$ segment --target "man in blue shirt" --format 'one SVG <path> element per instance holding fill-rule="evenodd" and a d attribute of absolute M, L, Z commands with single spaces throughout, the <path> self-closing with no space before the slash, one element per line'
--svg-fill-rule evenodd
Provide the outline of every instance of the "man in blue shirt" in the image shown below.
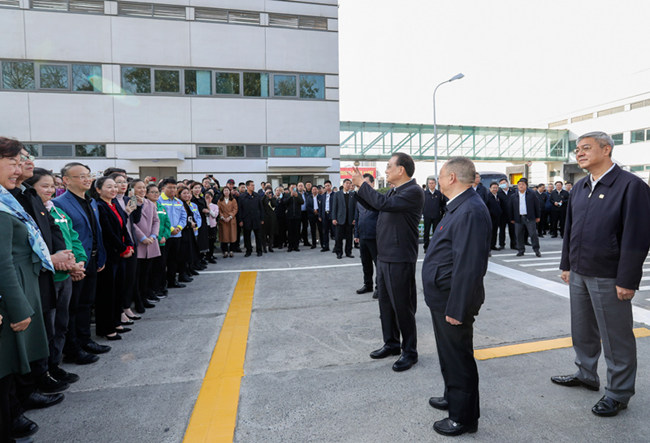
<path fill-rule="evenodd" d="M 182 274 L 186 264 L 179 260 L 181 243 L 181 233 L 187 222 L 187 214 L 181 201 L 176 196 L 177 181 L 172 178 L 166 178 L 160 183 L 161 193 L 158 201 L 164 208 L 170 221 L 171 228 L 170 237 L 168 237 L 166 242 L 167 254 L 167 274 L 168 288 L 182 288 L 186 286 L 178 281 L 187 282 L 192 281 L 184 275 L 179 281 L 176 276 L 178 273 Z"/>
<path fill-rule="evenodd" d="M 579 370 L 575 374 L 551 377 L 552 382 L 565 386 L 580 386 L 598 392 L 600 383 L 597 367 L 602 345 L 607 366 L 607 383 L 604 395 L 591 410 L 597 416 L 613 416 L 626 407 L 634 392 L 637 364 L 631 300 L 638 289 L 650 243 L 650 230 L 647 223 L 650 218 L 650 187 L 639 178 L 615 165 L 611 158 L 614 142 L 610 136 L 602 132 L 591 132 L 577 138 L 576 159 L 579 166 L 589 171 L 589 175 L 577 182 L 568 201 L 561 265 L 562 279 L 570 285 L 571 325 L 573 344 L 576 355 L 575 363 Z"/>

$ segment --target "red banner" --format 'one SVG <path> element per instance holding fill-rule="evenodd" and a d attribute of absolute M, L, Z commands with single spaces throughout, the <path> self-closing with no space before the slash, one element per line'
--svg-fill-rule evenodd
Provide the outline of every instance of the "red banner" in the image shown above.
<path fill-rule="evenodd" d="M 354 168 L 350 167 L 344 167 L 340 169 L 340 174 L 341 180 L 343 180 L 347 178 L 351 178 L 351 174 Z M 376 172 L 376 168 L 368 167 L 359 167 L 360 172 L 363 174 L 367 173 L 371 174 L 374 178 L 377 178 Z"/>

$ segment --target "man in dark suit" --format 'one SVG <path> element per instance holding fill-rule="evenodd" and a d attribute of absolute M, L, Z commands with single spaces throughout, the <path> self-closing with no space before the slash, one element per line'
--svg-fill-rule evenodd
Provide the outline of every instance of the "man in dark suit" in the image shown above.
<path fill-rule="evenodd" d="M 317 233 L 322 232 L 322 219 L 320 216 L 320 208 L 322 205 L 322 198 L 317 187 L 312 185 L 311 189 L 311 193 L 306 196 L 306 206 L 311 233 L 312 240 L 311 245 L 311 249 L 315 249 L 317 246 Z"/>
<path fill-rule="evenodd" d="M 432 227 L 434 232 L 438 224 L 444 213 L 445 203 L 446 199 L 439 190 L 436 189 L 436 179 L 430 176 L 427 181 L 427 189 L 424 193 L 424 205 L 423 209 L 424 229 L 423 237 L 424 243 L 424 252 L 426 253 L 429 243 L 430 232 L 431 232 Z"/>
<path fill-rule="evenodd" d="M 283 186 L 278 186 L 275 190 L 276 205 L 275 212 L 278 224 L 278 234 L 274 240 L 274 247 L 281 250 L 287 241 L 287 235 L 286 202 L 284 190 Z"/>
<path fill-rule="evenodd" d="M 448 160 L 440 171 L 439 182 L 443 194 L 448 197 L 447 211 L 432 238 L 430 247 L 423 262 L 422 277 L 425 300 L 431 311 L 441 369 L 445 385 L 443 397 L 431 397 L 429 402 L 432 407 L 443 410 L 449 410 L 449 417 L 434 423 L 434 431 L 444 435 L 458 435 L 468 432 L 476 432 L 480 415 L 477 366 L 473 354 L 473 322 L 485 298 L 483 280 L 487 268 L 491 227 L 490 215 L 484 201 L 476 192 L 471 189 L 475 170 L 474 164 L 468 158 L 456 157 Z"/>
<path fill-rule="evenodd" d="M 402 338 L 400 358 L 393 364 L 393 370 L 398 372 L 410 369 L 418 360 L 415 314 L 417 305 L 416 296 L 415 270 L 418 252 L 419 224 L 424 202 L 423 190 L 412 177 L 415 171 L 415 165 L 413 159 L 405 153 L 397 152 L 391 157 L 386 168 L 386 179 L 394 187 L 385 195 L 374 190 L 364 179 L 360 171 L 356 167 L 352 175 L 355 186 L 359 186 L 358 197 L 359 203 L 368 209 L 379 211 L 377 226 L 377 278 L 379 306 L 384 346 L 370 353 L 370 358 L 377 359 L 400 354 L 400 333 Z"/>
<path fill-rule="evenodd" d="M 332 188 L 331 181 L 326 180 L 324 184 L 325 191 L 322 195 L 322 204 L 320 207 L 320 217 L 322 221 L 321 244 L 321 252 L 330 251 L 329 244 L 331 232 L 333 227 L 332 222 L 332 218 L 334 195 Z"/>
<path fill-rule="evenodd" d="M 546 221 L 548 217 L 546 210 L 546 204 L 549 198 L 549 193 L 546 191 L 544 183 L 540 183 L 538 186 L 535 194 L 539 201 L 541 214 L 540 220 L 537 224 L 537 230 L 539 238 L 543 238 L 547 231 L 548 225 L 547 227 Z"/>
<path fill-rule="evenodd" d="M 301 219 L 301 208 L 304 203 L 294 184 L 289 188 L 290 192 L 286 192 L 282 198 L 285 203 L 286 211 L 286 216 L 288 228 L 288 252 L 294 251 L 299 252 L 300 229 Z"/>
<path fill-rule="evenodd" d="M 515 250 L 516 248 L 516 238 L 514 225 L 510 223 L 509 210 L 509 197 L 515 193 L 514 188 L 509 186 L 507 179 L 501 179 L 499 182 L 499 190 L 498 195 L 502 210 L 502 215 L 499 227 L 499 246 L 501 250 L 505 248 L 506 229 L 507 229 L 509 238 L 510 249 Z"/>
<path fill-rule="evenodd" d="M 633 329 L 634 321 L 631 302 L 641 282 L 644 264 L 650 247 L 650 231 L 647 226 L 650 215 L 650 188 L 639 177 L 622 169 L 612 161 L 613 139 L 605 132 L 591 132 L 577 138 L 576 161 L 580 167 L 589 171 L 589 175 L 576 183 L 568 203 L 565 233 L 560 266 L 562 279 L 570 285 L 571 329 L 577 370 L 574 374 L 550 377 L 552 382 L 567 387 L 581 386 L 593 391 L 599 391 L 598 359 L 603 350 L 607 367 L 607 383 L 604 396 L 591 408 L 593 414 L 603 417 L 612 417 L 627 408 L 629 400 L 635 393 L 635 382 L 637 371 L 637 350 Z"/>
<path fill-rule="evenodd" d="M 499 186 L 497 182 L 492 182 L 490 185 L 490 193 L 489 193 L 486 201 L 492 224 L 490 248 L 492 250 L 501 250 L 497 245 L 497 234 L 502 214 L 501 204 L 498 197 Z"/>
<path fill-rule="evenodd" d="M 351 189 L 352 183 L 350 179 L 345 179 L 341 190 L 334 194 L 332 223 L 336 228 L 335 252 L 338 259 L 341 259 L 343 254 L 343 241 L 345 238 L 345 253 L 346 257 L 353 258 L 352 252 L 353 234 L 353 228 L 356 208 L 355 193 Z"/>
<path fill-rule="evenodd" d="M 516 233 L 518 251 L 517 256 L 524 256 L 525 250 L 526 230 L 530 236 L 532 243 L 532 247 L 537 257 L 541 257 L 539 241 L 537 234 L 536 225 L 540 220 L 541 214 L 540 205 L 539 201 L 532 191 L 528 187 L 527 178 L 521 178 L 517 185 L 518 191 L 510 197 L 509 206 L 510 223 L 514 224 Z"/>
<path fill-rule="evenodd" d="M 254 191 L 254 183 L 251 179 L 246 182 L 246 192 L 240 195 L 238 202 L 239 208 L 239 224 L 242 228 L 244 233 L 244 241 L 246 250 L 245 257 L 249 257 L 252 253 L 251 235 L 251 231 L 254 233 L 256 245 L 257 256 L 263 256 L 262 240 L 260 232 L 261 226 L 264 222 L 264 211 L 261 197 Z"/>
<path fill-rule="evenodd" d="M 486 188 L 481 182 L 481 175 L 477 172 L 476 171 L 473 187 L 476 192 L 477 192 L 484 202 L 486 202 L 488 196 L 488 192 Z"/>
<path fill-rule="evenodd" d="M 555 189 L 550 193 L 551 207 L 551 224 L 550 228 L 551 238 L 556 238 L 559 229 L 560 236 L 563 237 L 564 233 L 566 214 L 566 209 L 569 198 L 569 192 L 563 189 L 563 181 L 555 181 Z"/>
<path fill-rule="evenodd" d="M 377 254 L 377 244 L 376 237 L 378 214 L 377 210 L 368 209 L 357 202 L 354 230 L 354 237 L 358 240 L 362 265 L 364 285 L 356 291 L 357 295 L 369 292 L 373 292 L 373 298 L 379 298 L 373 280 L 373 266 L 376 266 Z M 367 173 L 363 175 L 364 179 L 369 185 L 374 187 L 374 178 L 372 174 Z"/>

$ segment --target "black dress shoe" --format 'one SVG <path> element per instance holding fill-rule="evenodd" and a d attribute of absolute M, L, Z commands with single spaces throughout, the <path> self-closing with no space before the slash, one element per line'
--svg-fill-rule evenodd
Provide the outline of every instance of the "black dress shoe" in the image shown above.
<path fill-rule="evenodd" d="M 106 339 L 110 341 L 115 341 L 122 340 L 122 337 L 118 334 L 116 334 L 111 336 L 109 335 L 105 336 Z"/>
<path fill-rule="evenodd" d="M 300 249 L 299 248 L 295 248 L 294 251 L 296 252 L 300 252 Z"/>
<path fill-rule="evenodd" d="M 179 277 L 179 282 L 188 283 L 193 281 L 193 279 L 187 275 L 183 275 Z"/>
<path fill-rule="evenodd" d="M 499 251 L 500 249 L 496 247 L 491 247 L 490 249 L 495 251 Z"/>
<path fill-rule="evenodd" d="M 318 245 L 314 244 L 309 248 L 314 249 L 318 247 L 316 246 Z"/>
<path fill-rule="evenodd" d="M 182 284 L 177 281 L 173 283 L 169 285 L 168 284 L 168 288 L 184 288 L 187 286 L 183 284 Z"/>
<path fill-rule="evenodd" d="M 567 375 L 563 376 L 552 376 L 551 381 L 556 384 L 569 387 L 581 386 L 593 391 L 598 391 L 600 387 L 591 385 L 581 380 L 575 375 Z"/>
<path fill-rule="evenodd" d="M 58 366 L 52 365 L 49 369 L 50 375 L 57 380 L 64 381 L 70 384 L 79 381 L 80 377 L 76 374 L 68 372 Z"/>
<path fill-rule="evenodd" d="M 263 254 L 263 252 L 259 251 L 257 253 L 258 258 L 259 256 L 260 258 Z"/>
<path fill-rule="evenodd" d="M 142 317 L 137 315 L 131 316 L 127 315 L 129 314 L 124 314 L 131 320 L 135 320 L 136 321 L 141 319 Z"/>
<path fill-rule="evenodd" d="M 328 248 L 321 248 L 320 252 L 326 252 L 331 250 Z"/>
<path fill-rule="evenodd" d="M 528 246 L 532 246 L 530 242 L 525 242 L 525 245 Z"/>
<path fill-rule="evenodd" d="M 273 253 L 274 253 L 274 251 L 270 246 L 268 249 L 268 252 Z"/>
<path fill-rule="evenodd" d="M 91 364 L 96 362 L 100 359 L 97 355 L 83 351 L 79 351 L 79 352 L 76 356 L 72 356 L 66 355 L 63 360 L 64 362 L 69 363 L 74 363 L 78 365 L 84 365 Z"/>
<path fill-rule="evenodd" d="M 607 417 L 616 416 L 618 412 L 627 408 L 627 404 L 617 401 L 604 395 L 592 409 L 592 412 L 596 415 L 603 417 Z"/>
<path fill-rule="evenodd" d="M 356 290 L 356 293 L 359 294 L 365 294 L 363 293 L 373 292 L 373 288 L 365 285 L 360 288 L 361 289 Z"/>
<path fill-rule="evenodd" d="M 144 314 L 146 311 L 144 305 L 141 307 L 137 307 L 133 310 L 138 314 Z"/>
<path fill-rule="evenodd" d="M 444 419 L 439 421 L 434 422 L 433 428 L 437 433 L 448 436 L 456 436 L 461 435 L 465 433 L 473 433 L 477 432 L 478 426 L 478 421 L 470 425 L 465 425 L 455 422 L 449 418 Z"/>
<path fill-rule="evenodd" d="M 354 255 L 350 254 L 346 254 L 346 257 L 349 258 L 354 258 Z"/>
<path fill-rule="evenodd" d="M 46 373 L 39 377 L 36 386 L 39 392 L 47 394 L 51 394 L 60 392 L 64 391 L 69 388 L 69 384 L 62 380 L 58 380 L 52 377 L 48 371 Z"/>
<path fill-rule="evenodd" d="M 244 256 L 246 257 L 250 257 L 252 253 L 250 252 L 246 252 Z"/>
<path fill-rule="evenodd" d="M 189 274 L 195 276 L 200 275 L 198 271 L 197 273 L 197 270 L 191 269 L 189 270 Z"/>
<path fill-rule="evenodd" d="M 441 410 L 448 410 L 449 408 L 448 401 L 443 397 L 431 397 L 429 400 L 429 405 L 433 407 L 434 408 Z"/>
<path fill-rule="evenodd" d="M 342 254 L 336 254 L 337 259 L 342 259 Z"/>
<path fill-rule="evenodd" d="M 401 354 L 401 349 L 399 348 L 392 348 L 385 345 L 381 348 L 371 352 L 369 356 L 373 359 L 382 359 L 388 357 L 388 356 L 399 355 Z"/>
<path fill-rule="evenodd" d="M 87 352 L 94 354 L 101 354 L 109 352 L 111 349 L 111 347 L 106 345 L 101 345 L 97 343 L 93 342 L 90 342 L 82 346 L 82 349 Z"/>
<path fill-rule="evenodd" d="M 524 256 L 524 252 L 518 252 L 516 255 L 517 257 Z"/>
<path fill-rule="evenodd" d="M 133 329 L 123 327 L 123 328 L 118 329 L 117 327 L 115 330 L 118 334 L 123 333 L 131 332 L 132 330 Z"/>
<path fill-rule="evenodd" d="M 59 393 L 55 394 L 42 394 L 37 392 L 33 392 L 22 404 L 24 410 L 42 409 L 50 407 L 62 402 L 64 398 L 64 394 Z"/>
<path fill-rule="evenodd" d="M 26 438 L 35 434 L 39 429 L 38 425 L 34 422 L 24 416 L 22 413 L 21 415 L 13 419 L 10 434 L 11 439 L 21 439 Z"/>
<path fill-rule="evenodd" d="M 150 302 L 151 301 L 145 300 L 143 304 L 144 307 L 148 309 L 155 308 L 155 304 Z"/>
<path fill-rule="evenodd" d="M 129 326 L 134 324 L 134 321 L 130 321 L 132 320 L 126 322 L 122 321 L 120 322 L 122 326 Z"/>
<path fill-rule="evenodd" d="M 406 371 L 412 367 L 418 361 L 417 357 L 413 358 L 402 355 L 392 366 L 393 371 L 398 372 Z"/>
<path fill-rule="evenodd" d="M 373 293 L 373 294 L 372 298 L 374 299 L 378 299 L 378 292 L 375 290 Z"/>
<path fill-rule="evenodd" d="M 542 256 L 540 251 L 535 251 L 535 253 L 536 257 L 540 257 Z"/>
<path fill-rule="evenodd" d="M 213 257 L 209 257 L 207 261 L 212 264 L 216 264 L 217 262 L 217 260 Z"/>

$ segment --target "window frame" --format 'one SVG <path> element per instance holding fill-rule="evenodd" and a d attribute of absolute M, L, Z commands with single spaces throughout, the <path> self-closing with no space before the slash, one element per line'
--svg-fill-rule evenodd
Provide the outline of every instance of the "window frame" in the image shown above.
<path fill-rule="evenodd" d="M 197 158 L 226 158 L 226 145 L 208 145 L 200 144 L 202 145 L 197 145 L 197 150 L 196 152 Z M 222 154 L 211 155 L 205 154 L 201 154 L 200 150 L 202 149 L 200 148 L 222 148 Z"/>
<path fill-rule="evenodd" d="M 243 71 L 229 70 L 222 70 L 212 69 L 212 78 L 214 82 L 213 96 L 222 97 L 251 97 L 243 95 L 244 89 L 243 81 L 244 73 Z M 219 74 L 238 74 L 239 80 L 239 93 L 236 94 L 220 93 L 217 92 L 217 82 L 216 75 Z"/>
<path fill-rule="evenodd" d="M 184 92 L 184 73 L 185 69 L 181 68 L 154 67 L 151 67 L 151 91 L 150 95 L 171 95 L 176 96 L 181 95 L 185 95 Z M 157 71 L 174 71 L 178 73 L 178 81 L 179 87 L 178 91 L 174 92 L 166 91 L 156 91 L 156 81 L 155 76 Z"/>
<path fill-rule="evenodd" d="M 290 73 L 269 73 L 270 78 L 269 81 L 270 85 L 269 90 L 269 97 L 273 98 L 286 99 L 295 99 L 299 98 L 300 91 L 300 87 L 299 82 L 300 74 Z M 275 90 L 275 80 L 276 76 L 287 77 L 294 77 L 295 94 L 291 96 L 289 95 L 276 95 Z"/>

